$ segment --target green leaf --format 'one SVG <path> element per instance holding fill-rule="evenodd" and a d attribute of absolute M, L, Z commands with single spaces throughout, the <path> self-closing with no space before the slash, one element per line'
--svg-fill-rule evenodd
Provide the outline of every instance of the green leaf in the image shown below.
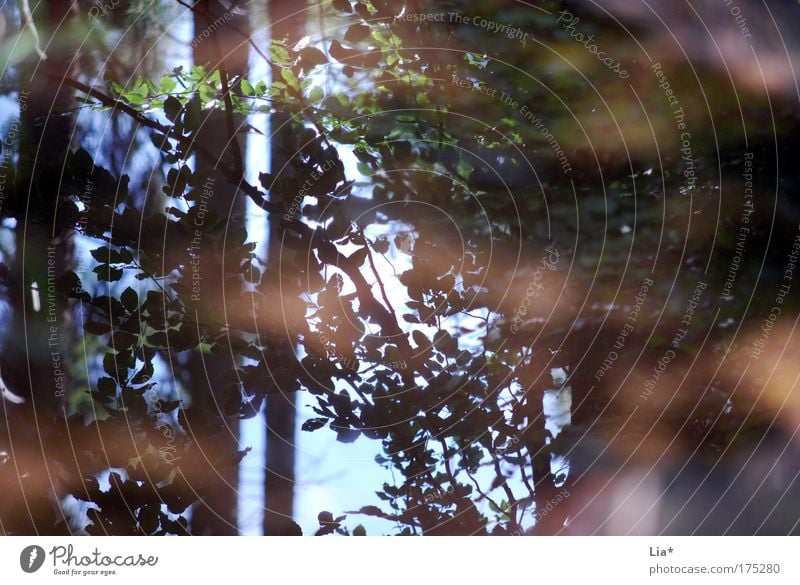
<path fill-rule="evenodd" d="M 289 67 L 285 67 L 281 69 L 281 76 L 288 85 L 296 87 L 297 85 L 297 79 L 295 76 L 293 71 Z"/>
<path fill-rule="evenodd" d="M 175 78 L 171 76 L 164 76 L 160 81 L 159 86 L 161 93 L 169 93 L 173 91 L 177 85 L 177 82 Z"/>
<path fill-rule="evenodd" d="M 367 164 L 363 162 L 357 162 L 357 168 L 360 173 L 365 176 L 373 176 L 375 173 L 373 169 Z"/>
<path fill-rule="evenodd" d="M 254 95 L 255 91 L 253 87 L 249 81 L 245 79 L 242 79 L 240 85 L 242 94 L 246 96 L 250 96 Z"/>
<path fill-rule="evenodd" d="M 309 101 L 313 103 L 320 102 L 324 97 L 324 91 L 319 87 L 314 87 L 311 91 L 309 95 Z"/>
<path fill-rule="evenodd" d="M 370 34 L 373 39 L 381 45 L 385 45 L 388 44 L 387 40 L 380 31 L 376 30 L 372 30 Z"/>
<path fill-rule="evenodd" d="M 281 66 L 285 66 L 289 64 L 289 54 L 287 50 L 282 46 L 282 44 L 276 41 L 272 41 L 269 52 L 271 58 L 276 64 Z"/>
<path fill-rule="evenodd" d="M 130 104 L 136 105 L 140 105 L 144 103 L 144 98 L 139 95 L 140 94 L 134 93 L 129 93 L 124 96 Z"/>

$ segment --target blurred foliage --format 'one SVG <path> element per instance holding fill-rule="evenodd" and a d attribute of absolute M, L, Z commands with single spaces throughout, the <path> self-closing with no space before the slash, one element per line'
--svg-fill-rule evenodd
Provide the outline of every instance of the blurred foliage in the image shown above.
<path fill-rule="evenodd" d="M 608 438 L 638 408 L 632 429 L 646 437 L 657 424 L 676 430 L 685 441 L 717 451 L 748 431 L 761 429 L 727 383 L 713 385 L 704 371 L 687 382 L 675 408 L 662 420 L 667 392 L 645 404 L 635 399 L 657 360 L 668 348 L 676 348 L 675 370 L 685 370 L 704 349 L 726 343 L 744 311 L 769 311 L 769 295 L 748 298 L 771 212 L 759 206 L 752 220 L 753 238 L 729 297 L 719 300 L 719 287 L 727 275 L 743 207 L 737 178 L 722 197 L 720 172 L 740 178 L 744 138 L 731 129 L 715 144 L 686 72 L 670 68 L 667 74 L 686 108 L 698 181 L 688 186 L 674 119 L 655 76 L 643 65 L 630 67 L 647 108 L 638 108 L 619 77 L 577 49 L 556 20 L 560 1 L 510 9 L 502 3 L 438 3 L 447 24 L 413 22 L 414 3 L 334 1 L 327 17 L 339 24 L 336 38 L 292 48 L 276 40 L 265 50 L 273 80 L 229 78 L 224 69 L 176 68 L 159 78 L 121 76 L 108 68 L 104 87 L 72 86 L 90 107 L 133 117 L 163 156 L 165 209 L 155 213 L 135 205 L 128 175 L 114 176 L 80 147 L 71 152 L 60 174 L 54 214 L 58 233 L 76 230 L 99 243 L 91 252 L 98 287 L 88 287 L 73 270 L 59 275 L 59 293 L 82 307 L 84 334 L 103 343 L 102 374 L 90 377 L 91 410 L 75 405 L 67 427 L 47 439 L 61 445 L 66 464 L 64 491 L 92 505 L 90 533 L 185 534 L 188 509 L 202 493 L 203 473 L 212 469 L 190 440 L 203 418 L 188 423 L 182 401 L 160 397 L 155 376 L 157 359 L 196 351 L 231 360 L 230 381 L 221 415 L 234 419 L 256 416 L 268 393 L 304 392 L 314 396 L 316 417 L 303 423 L 303 432 L 329 432 L 345 444 L 364 438 L 383 443 L 377 463 L 398 472 L 377 494 L 384 503 L 337 515 L 322 512 L 318 534 L 351 533 L 342 525 L 348 515 L 373 516 L 394 522 L 400 534 L 501 534 L 531 531 L 533 516 L 572 480 L 563 459 L 586 424 Z M 260 185 L 249 185 L 233 147 L 219 160 L 210 159 L 194 141 L 209 111 L 231 114 L 291 113 L 291 132 L 280 134 L 288 168 L 260 174 Z M 213 194 L 213 167 L 281 225 L 281 256 L 264 259 L 246 229 L 233 234 L 203 202 Z M 594 377 L 647 278 L 656 279 L 616 371 L 630 373 L 634 397 Z M 557 434 L 545 426 L 544 394 L 561 388 L 572 389 L 573 425 Z M 450 13 L 520 27 L 531 35 L 525 44 L 466 22 L 451 22 Z M 708 281 L 684 340 L 673 344 L 690 296 L 698 281 Z M 704 85 L 718 111 L 732 111 L 737 105 L 713 71 Z M 763 119 L 766 96 L 744 98 L 748 125 Z M 586 26 L 612 51 L 625 45 L 584 14 Z M 300 357 L 292 362 L 271 353 L 271 341 L 287 337 Z M 758 129 L 749 143 L 762 170 L 772 161 Z M 411 267 L 394 277 L 381 264 L 400 257 Z M 213 465 L 236 465 L 245 452 L 221 453 Z M 107 468 L 112 471 L 109 490 L 101 490 L 94 475 Z M 97 445 L 99 451 L 66 449 L 69 444 Z M 531 282 L 544 285 L 531 304 Z M 541 261 L 557 258 L 542 276 Z M 761 283 L 780 280 L 779 270 Z M 202 238 L 202 258 L 193 254 Z M 565 172 L 558 149 L 570 163 Z M 584 361 L 588 347 L 598 355 Z"/>

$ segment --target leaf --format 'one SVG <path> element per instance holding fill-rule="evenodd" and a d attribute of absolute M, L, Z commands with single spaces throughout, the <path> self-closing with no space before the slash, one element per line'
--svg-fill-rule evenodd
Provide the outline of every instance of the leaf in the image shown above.
<path fill-rule="evenodd" d="M 370 20 L 371 15 L 366 5 L 362 2 L 357 2 L 355 6 L 355 10 L 358 15 L 365 20 Z"/>
<path fill-rule="evenodd" d="M 156 505 L 143 506 L 139 514 L 139 521 L 140 527 L 145 534 L 151 534 L 157 530 L 159 523 L 159 507 Z"/>
<path fill-rule="evenodd" d="M 392 516 L 384 512 L 377 506 L 371 505 L 363 506 L 363 507 L 356 511 L 346 512 L 349 514 L 360 514 L 369 516 L 373 516 L 386 519 L 393 519 Z"/>
<path fill-rule="evenodd" d="M 101 377 L 97 383 L 97 388 L 99 392 L 105 395 L 112 396 L 116 394 L 116 382 L 112 378 L 108 377 Z"/>
<path fill-rule="evenodd" d="M 339 12 L 343 12 L 350 13 L 352 12 L 352 6 L 348 0 L 333 0 L 332 3 L 333 8 Z"/>
<path fill-rule="evenodd" d="M 151 361 L 145 361 L 143 367 L 135 374 L 130 383 L 134 385 L 140 385 L 145 383 L 153 377 L 154 371 L 154 367 Z"/>
<path fill-rule="evenodd" d="M 354 265 L 358 267 L 362 266 L 367 258 L 369 251 L 367 247 L 364 247 L 357 250 L 350 255 L 349 260 L 354 263 Z"/>
<path fill-rule="evenodd" d="M 106 261 L 109 257 L 109 247 L 100 247 L 90 251 L 90 255 L 96 260 L 100 262 Z"/>
<path fill-rule="evenodd" d="M 111 325 L 107 323 L 103 323 L 95 321 L 87 321 L 84 325 L 84 330 L 89 333 L 93 335 L 103 335 L 109 333 L 112 329 Z"/>
<path fill-rule="evenodd" d="M 301 68 L 307 72 L 319 65 L 328 65 L 328 59 L 323 52 L 316 48 L 308 46 L 301 50 L 299 62 Z"/>
<path fill-rule="evenodd" d="M 242 79 L 240 83 L 240 87 L 243 95 L 250 96 L 254 95 L 255 91 L 251 83 L 247 79 Z"/>
<path fill-rule="evenodd" d="M 165 99 L 164 105 L 164 111 L 166 116 L 170 121 L 175 122 L 180 115 L 181 111 L 183 107 L 180 101 L 176 97 L 170 96 Z"/>
<path fill-rule="evenodd" d="M 165 76 L 160 80 L 159 87 L 161 92 L 166 94 L 173 91 L 177 85 L 176 79 L 172 76 Z"/>
<path fill-rule="evenodd" d="M 370 28 L 366 25 L 358 23 L 349 27 L 343 38 L 349 43 L 356 44 L 366 38 L 370 35 Z"/>
<path fill-rule="evenodd" d="M 193 132 L 197 130 L 200 124 L 201 118 L 201 103 L 199 95 L 195 93 L 186 105 L 184 116 L 184 126 L 188 131 Z"/>
<path fill-rule="evenodd" d="M 325 426 L 329 419 L 323 418 L 311 418 L 303 423 L 301 429 L 304 431 L 312 432 L 321 428 Z"/>
<path fill-rule="evenodd" d="M 358 171 L 363 175 L 369 177 L 374 175 L 375 173 L 371 167 L 367 164 L 363 162 L 358 162 L 357 167 Z"/>
<path fill-rule="evenodd" d="M 360 434 L 358 430 L 352 429 L 339 429 L 337 432 L 337 441 L 347 444 L 355 442 L 358 438 Z"/>
<path fill-rule="evenodd" d="M 329 52 L 333 58 L 340 62 L 347 63 L 360 55 L 357 51 L 350 49 L 345 49 L 339 41 L 334 39 L 331 44 Z"/>
<path fill-rule="evenodd" d="M 101 264 L 93 269 L 93 273 L 97 274 L 98 281 L 105 282 L 114 282 L 120 279 L 123 274 L 123 270 L 106 264 Z"/>
<path fill-rule="evenodd" d="M 380 254 L 385 254 L 388 252 L 390 245 L 388 239 L 382 238 L 375 242 L 372 246 L 374 250 Z"/>
<path fill-rule="evenodd" d="M 281 76 L 288 85 L 296 87 L 298 85 L 296 77 L 291 69 L 287 67 L 281 68 Z"/>
<path fill-rule="evenodd" d="M 314 87 L 309 94 L 308 100 L 313 103 L 321 102 L 324 98 L 324 91 L 319 87 Z"/>
<path fill-rule="evenodd" d="M 414 330 L 412 334 L 413 339 L 418 348 L 428 347 L 430 343 L 428 339 L 422 332 L 418 330 Z"/>
<path fill-rule="evenodd" d="M 120 297 L 120 300 L 126 309 L 131 312 L 135 311 L 138 307 L 138 296 L 136 292 L 132 288 L 128 287 L 123 292 Z"/>
<path fill-rule="evenodd" d="M 71 157 L 70 161 L 70 165 L 74 173 L 80 177 L 87 177 L 91 175 L 94 170 L 94 164 L 93 160 L 87 151 L 80 147 Z"/>
<path fill-rule="evenodd" d="M 115 379 L 119 380 L 124 369 L 124 364 L 119 363 L 117 355 L 110 353 L 106 353 L 103 359 L 103 370 Z"/>

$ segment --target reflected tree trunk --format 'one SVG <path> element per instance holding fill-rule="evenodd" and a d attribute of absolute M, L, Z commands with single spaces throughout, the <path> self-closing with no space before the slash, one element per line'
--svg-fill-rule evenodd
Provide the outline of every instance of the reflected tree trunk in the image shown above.
<path fill-rule="evenodd" d="M 238 365 L 230 358 L 220 358 L 198 352 L 190 352 L 181 373 L 183 384 L 191 396 L 195 407 L 187 410 L 188 432 L 192 434 L 203 455 L 200 459 L 209 463 L 207 473 L 196 475 L 201 502 L 193 510 L 192 533 L 200 535 L 237 535 L 238 464 L 232 455 L 238 450 L 239 422 L 238 413 L 226 408 L 228 394 L 237 392 L 232 383 L 232 371 Z M 236 91 L 237 79 L 247 74 L 249 49 L 246 38 L 249 28 L 248 15 L 237 5 L 208 0 L 195 3 L 193 50 L 195 63 L 206 67 L 207 72 L 220 68 L 229 79 L 231 91 Z M 243 164 L 246 159 L 246 140 L 237 132 L 244 121 L 243 116 L 214 112 L 203 119 L 196 144 L 217 157 L 220 167 Z M 225 227 L 226 239 L 245 226 L 245 200 L 220 172 L 213 172 L 206 184 L 213 195 L 205 201 L 209 210 L 215 213 Z M 219 306 L 219 313 L 212 316 L 214 321 L 225 319 L 224 288 L 232 286 L 223 273 L 204 275 L 202 295 L 206 296 L 205 306 Z M 203 256 L 210 257 L 221 252 L 207 249 L 201 236 L 196 252 L 202 270 Z M 231 126 L 235 127 L 236 137 L 232 139 Z M 203 225 L 200 231 L 211 226 Z"/>
<path fill-rule="evenodd" d="M 293 522 L 294 513 L 296 397 L 293 392 L 284 392 L 284 388 L 279 385 L 277 391 L 268 395 L 265 408 L 266 429 L 266 455 L 264 535 L 290 535 L 298 533 L 297 525 Z M 293 2 L 289 0 L 270 0 L 269 13 L 272 40 L 285 40 L 290 44 L 296 43 L 304 36 L 306 16 L 304 3 Z M 287 135 L 291 133 L 290 114 L 277 111 L 270 116 L 270 170 L 274 176 L 285 176 L 291 170 L 283 169 L 286 162 L 284 143 Z M 276 222 L 269 221 L 269 249 L 268 256 L 271 270 L 278 270 L 281 247 Z M 294 350 L 290 343 L 279 339 L 273 344 L 272 353 L 278 358 L 294 360 Z M 279 72 L 273 71 L 273 77 Z"/>
<path fill-rule="evenodd" d="M 58 499 L 65 486 L 60 485 L 61 470 L 48 468 L 48 449 L 60 447 L 65 430 L 71 340 L 73 322 L 69 308 L 55 292 L 55 279 L 74 264 L 70 234 L 55 229 L 59 188 L 74 126 L 72 92 L 59 81 L 73 72 L 76 54 L 62 34 L 55 38 L 55 31 L 71 24 L 70 1 L 52 0 L 33 6 L 32 17 L 40 39 L 39 45 L 49 51 L 47 58 L 34 52 L 19 67 L 19 117 L 12 121 L 6 138 L 20 146 L 13 197 L 5 196 L 6 205 L 13 205 L 16 220 L 15 247 L 8 276 L 8 289 L 11 320 L 4 339 L 2 376 L 9 389 L 26 400 L 17 407 L 3 400 L 9 435 L 0 437 L 0 451 L 6 451 L 10 457 L 0 474 L 0 491 L 4 496 L 0 508 L 0 531 L 9 534 L 63 534 L 69 531 L 67 519 Z"/>

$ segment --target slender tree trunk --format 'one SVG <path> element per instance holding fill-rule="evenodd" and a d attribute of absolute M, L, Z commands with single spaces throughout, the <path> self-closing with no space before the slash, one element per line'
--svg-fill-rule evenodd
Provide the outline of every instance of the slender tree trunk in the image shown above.
<path fill-rule="evenodd" d="M 226 396 L 230 391 L 231 372 L 237 365 L 232 360 L 192 351 L 182 376 L 194 402 L 193 413 L 188 420 L 198 447 L 205 455 L 199 459 L 209 465 L 208 473 L 198 473 L 201 502 L 193 511 L 192 534 L 233 535 L 238 533 L 237 520 L 238 468 L 233 457 L 238 449 L 239 420 L 235 413 L 225 412 Z M 222 67 L 230 79 L 232 91 L 237 85 L 235 78 L 247 74 L 249 49 L 246 37 L 249 30 L 248 16 L 234 4 L 223 4 L 214 0 L 206 0 L 195 5 L 193 46 L 195 64 L 207 66 L 208 72 Z M 226 235 L 245 227 L 245 202 L 220 171 L 211 176 L 213 195 L 206 204 L 226 225 Z M 237 149 L 233 145 L 228 116 L 218 110 L 205 118 L 197 141 L 198 145 L 217 156 L 221 167 L 228 165 Z M 224 274 L 204 274 L 205 305 L 219 305 L 220 313 L 214 319 L 223 319 L 223 300 Z M 235 164 L 246 164 L 246 141 L 238 136 L 238 130 L 244 119 L 237 114 L 231 118 L 237 133 L 236 141 L 241 158 Z M 198 252 L 201 269 L 204 257 L 215 253 L 207 248 L 208 239 L 203 239 Z M 228 292 L 238 296 L 239 290 Z"/>
<path fill-rule="evenodd" d="M 50 454 L 64 430 L 65 411 L 69 389 L 68 368 L 72 322 L 70 310 L 56 294 L 54 286 L 56 278 L 72 266 L 72 246 L 67 233 L 54 228 L 60 181 L 73 130 L 72 93 L 57 80 L 70 74 L 75 53 L 66 46 L 68 40 L 59 37 L 48 43 L 48 38 L 57 28 L 69 22 L 70 1 L 52 0 L 35 6 L 32 15 L 43 46 L 51 53 L 46 60 L 34 53 L 20 67 L 19 117 L 12 122 L 8 138 L 20 144 L 13 198 L 6 195 L 5 202 L 14 206 L 17 220 L 15 249 L 8 281 L 11 322 L 3 344 L 2 377 L 9 388 L 26 400 L 18 407 L 4 401 L 4 419 L 8 421 L 7 436 L 0 437 L 11 449 L 4 449 L 13 460 L 6 463 L 0 483 L 4 501 L 0 509 L 0 524 L 3 532 L 21 534 L 62 534 L 67 530 L 66 517 L 60 506 L 60 476 Z"/>
<path fill-rule="evenodd" d="M 286 535 L 297 534 L 296 525 L 293 521 L 294 511 L 296 398 L 294 393 L 280 391 L 267 396 L 265 410 L 266 428 L 266 457 L 264 535 Z M 293 45 L 304 35 L 306 15 L 305 4 L 286 0 L 271 0 L 269 6 L 272 40 L 286 40 Z M 270 119 L 270 169 L 274 176 L 287 172 L 284 168 L 286 161 L 283 137 L 290 132 L 289 115 L 283 112 L 275 112 Z M 272 270 L 277 270 L 280 253 L 280 236 L 275 222 L 269 221 L 269 260 Z M 287 340 L 276 340 L 272 348 L 273 353 L 295 360 L 293 347 Z"/>

